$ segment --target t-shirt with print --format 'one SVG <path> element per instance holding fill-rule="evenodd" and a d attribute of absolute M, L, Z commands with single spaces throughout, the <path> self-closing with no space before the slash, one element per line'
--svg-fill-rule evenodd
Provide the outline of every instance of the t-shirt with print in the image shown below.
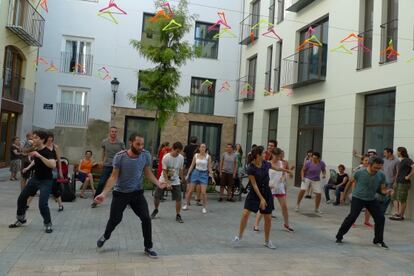
<path fill-rule="evenodd" d="M 409 184 L 410 182 L 410 180 L 406 180 L 405 177 L 410 174 L 412 168 L 413 162 L 410 158 L 403 158 L 399 164 L 398 171 L 397 183 L 404 183 Z"/>
<path fill-rule="evenodd" d="M 231 153 L 225 152 L 222 157 L 223 165 L 223 171 L 224 173 L 233 174 L 234 172 L 234 164 L 236 160 L 236 156 L 234 152 Z"/>
<path fill-rule="evenodd" d="M 176 186 L 181 184 L 179 176 L 180 176 L 180 170 L 183 168 L 184 164 L 184 157 L 180 154 L 177 155 L 179 156 L 173 157 L 170 152 L 163 156 L 162 162 L 162 166 L 163 170 L 160 177 L 160 182 L 165 182 L 165 179 L 164 174 L 165 174 L 164 170 L 167 170 L 167 174 L 168 180 L 169 181 L 171 185 Z"/>
<path fill-rule="evenodd" d="M 393 184 L 394 180 L 395 182 L 395 177 L 397 172 L 398 166 L 400 162 L 399 159 L 398 159 L 394 157 L 393 159 L 389 159 L 385 158 L 383 160 L 384 162 L 383 167 L 383 171 L 386 178 L 386 183 L 389 184 Z"/>
<path fill-rule="evenodd" d="M 308 161 L 307 163 L 306 161 L 304 168 L 305 168 L 305 172 L 304 177 L 313 181 L 320 181 L 320 175 L 323 170 L 325 170 L 326 166 L 324 162 L 322 161 L 321 161 L 316 164 L 312 161 Z"/>
<path fill-rule="evenodd" d="M 370 174 L 367 169 L 364 169 L 359 171 L 354 174 L 354 178 L 356 182 L 355 188 L 352 193 L 353 197 L 355 197 L 362 200 L 369 201 L 375 200 L 376 193 L 382 184 L 385 184 L 385 175 L 380 171 L 375 174 Z"/>
<path fill-rule="evenodd" d="M 103 165 L 106 166 L 112 166 L 113 162 L 112 162 L 115 155 L 117 153 L 125 149 L 125 143 L 119 140 L 116 140 L 115 143 L 111 143 L 108 138 L 107 138 L 102 141 L 101 146 L 104 149 L 105 153 L 105 158 Z"/>
<path fill-rule="evenodd" d="M 36 157 L 34 159 L 35 164 L 33 168 L 34 172 L 34 177 L 41 180 L 52 180 L 53 178 L 52 171 L 53 169 L 46 166 L 40 158 Z M 52 159 L 56 160 L 57 158 L 56 153 L 57 152 L 49 150 L 46 146 L 42 149 L 37 151 L 38 153 L 47 159 Z"/>
<path fill-rule="evenodd" d="M 151 157 L 149 151 L 143 150 L 138 156 L 134 157 L 128 155 L 128 151 L 124 150 L 116 154 L 113 160 L 113 165 L 114 169 L 119 169 L 119 175 L 116 183 L 114 189 L 115 191 L 123 193 L 129 193 L 142 190 L 143 188 L 143 183 L 144 169 L 151 166 Z"/>

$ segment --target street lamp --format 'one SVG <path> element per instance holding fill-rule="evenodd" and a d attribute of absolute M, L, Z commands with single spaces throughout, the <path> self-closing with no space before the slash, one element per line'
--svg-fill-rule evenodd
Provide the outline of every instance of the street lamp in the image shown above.
<path fill-rule="evenodd" d="M 115 105 L 116 93 L 118 92 L 118 88 L 120 83 L 117 79 L 118 78 L 114 78 L 111 82 L 111 88 L 113 95 L 113 105 Z"/>

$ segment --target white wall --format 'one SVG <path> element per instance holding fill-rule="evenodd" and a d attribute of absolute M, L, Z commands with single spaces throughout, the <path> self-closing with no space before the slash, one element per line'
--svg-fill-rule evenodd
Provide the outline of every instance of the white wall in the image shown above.
<path fill-rule="evenodd" d="M 55 104 L 58 100 L 58 86 L 69 86 L 89 88 L 88 103 L 90 107 L 90 118 L 110 121 L 110 107 L 112 103 L 112 94 L 109 81 L 105 81 L 96 77 L 97 71 L 100 67 L 105 66 L 109 69 L 112 77 L 117 77 L 121 84 L 117 95 L 116 106 L 132 107 L 136 106 L 127 98 L 127 94 L 136 92 L 138 80 L 137 75 L 139 69 L 145 69 L 151 67 L 150 63 L 138 55 L 137 51 L 131 47 L 129 43 L 131 39 L 140 39 L 144 12 L 154 13 L 155 9 L 152 1 L 123 0 L 118 2 L 120 8 L 126 11 L 128 15 L 114 15 L 120 24 L 114 24 L 97 16 L 98 10 L 106 6 L 106 1 L 93 2 L 74 0 L 63 0 L 49 2 L 49 12 L 46 17 L 46 22 L 44 44 L 40 51 L 40 55 L 49 61 L 53 60 L 58 67 L 64 35 L 93 38 L 92 50 L 93 58 L 93 76 L 84 76 L 61 73 L 44 72 L 45 67 L 38 72 L 38 86 L 36 98 L 36 109 L 34 123 L 37 127 L 54 128 L 55 110 L 50 111 L 42 109 L 44 103 L 51 103 Z M 182 80 L 178 88 L 178 92 L 187 97 L 190 93 L 191 76 L 217 79 L 214 115 L 235 116 L 236 112 L 235 93 L 236 86 L 235 81 L 238 77 L 239 51 L 238 39 L 221 38 L 219 44 L 219 56 L 217 60 L 203 59 L 188 62 L 182 69 Z M 200 0 L 193 0 L 189 5 L 190 14 L 198 14 L 198 21 L 215 23 L 219 18 L 217 14 L 220 9 L 211 7 L 220 7 L 230 10 L 226 12 L 227 20 L 236 32 L 242 15 L 237 10 L 241 9 L 239 0 L 225 1 L 211 0 L 207 6 Z M 231 85 L 231 92 L 217 93 L 222 83 L 227 80 Z M 192 30 L 185 36 L 185 40 L 194 43 L 194 24 Z M 189 110 L 189 105 L 182 106 L 179 111 L 185 112 Z M 178 2 L 172 1 L 172 6 Z"/>

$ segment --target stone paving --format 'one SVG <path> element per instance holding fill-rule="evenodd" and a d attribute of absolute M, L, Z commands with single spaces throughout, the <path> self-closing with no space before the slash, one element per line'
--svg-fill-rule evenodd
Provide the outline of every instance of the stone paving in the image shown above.
<path fill-rule="evenodd" d="M 53 234 L 44 234 L 36 197 L 28 211 L 28 222 L 26 226 L 18 229 L 9 229 L 7 224 L 14 223 L 17 197 L 20 190 L 18 182 L 8 181 L 8 173 L 3 168 L 0 172 L 0 275 L 59 275 L 63 276 L 116 275 L 152 275 L 156 276 L 169 275 L 309 275 L 414 275 L 414 223 L 408 220 L 403 222 L 386 221 L 385 240 L 390 247 L 388 251 L 372 246 L 373 230 L 361 225 L 363 217 L 359 218 L 356 228 L 351 229 L 345 239 L 346 244 L 338 246 L 334 241 L 334 236 L 349 207 L 347 206 L 338 207 L 322 204 L 322 216 L 311 216 L 313 208 L 313 200 L 304 199 L 300 214 L 293 211 L 295 197 L 298 190 L 294 188 L 289 188 L 289 197 L 291 224 L 295 229 L 295 233 L 287 233 L 281 229 L 280 210 L 276 210 L 277 219 L 273 220 L 271 238 L 277 247 L 276 251 L 263 247 L 263 232 L 256 233 L 252 231 L 253 215 L 251 218 L 240 248 L 233 248 L 230 242 L 238 228 L 243 202 L 227 203 L 218 203 L 215 194 L 209 195 L 210 204 L 208 214 L 203 215 L 200 207 L 191 205 L 189 211 L 182 212 L 184 224 L 175 223 L 174 204 L 170 199 L 161 204 L 159 218 L 153 220 L 153 233 L 154 247 L 160 256 L 156 261 L 143 255 L 143 243 L 140 222 L 129 208 L 125 211 L 123 221 L 114 232 L 112 237 L 101 250 L 96 250 L 96 240 L 103 232 L 109 213 L 109 201 L 94 210 L 89 207 L 90 199 L 78 199 L 72 203 L 65 203 L 65 211 L 57 213 L 57 205 L 50 199 L 50 204 L 54 230 Z M 149 191 L 146 195 L 152 210 L 152 197 Z"/>

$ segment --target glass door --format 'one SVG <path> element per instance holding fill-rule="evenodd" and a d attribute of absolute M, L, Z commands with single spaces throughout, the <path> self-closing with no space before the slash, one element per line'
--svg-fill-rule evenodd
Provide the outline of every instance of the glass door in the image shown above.
<path fill-rule="evenodd" d="M 0 140 L 0 167 L 8 164 L 10 156 L 9 155 L 9 151 L 13 137 L 15 137 L 16 133 L 17 119 L 17 113 L 10 112 L 6 111 L 2 111 L 1 113 L 1 117 Z"/>
<path fill-rule="evenodd" d="M 194 122 L 190 122 L 190 127 L 188 141 L 188 145 L 189 143 L 190 137 L 197 137 L 199 143 L 205 143 L 213 160 L 220 160 L 221 133 L 221 129 L 222 125 L 214 124 L 202 123 Z"/>

